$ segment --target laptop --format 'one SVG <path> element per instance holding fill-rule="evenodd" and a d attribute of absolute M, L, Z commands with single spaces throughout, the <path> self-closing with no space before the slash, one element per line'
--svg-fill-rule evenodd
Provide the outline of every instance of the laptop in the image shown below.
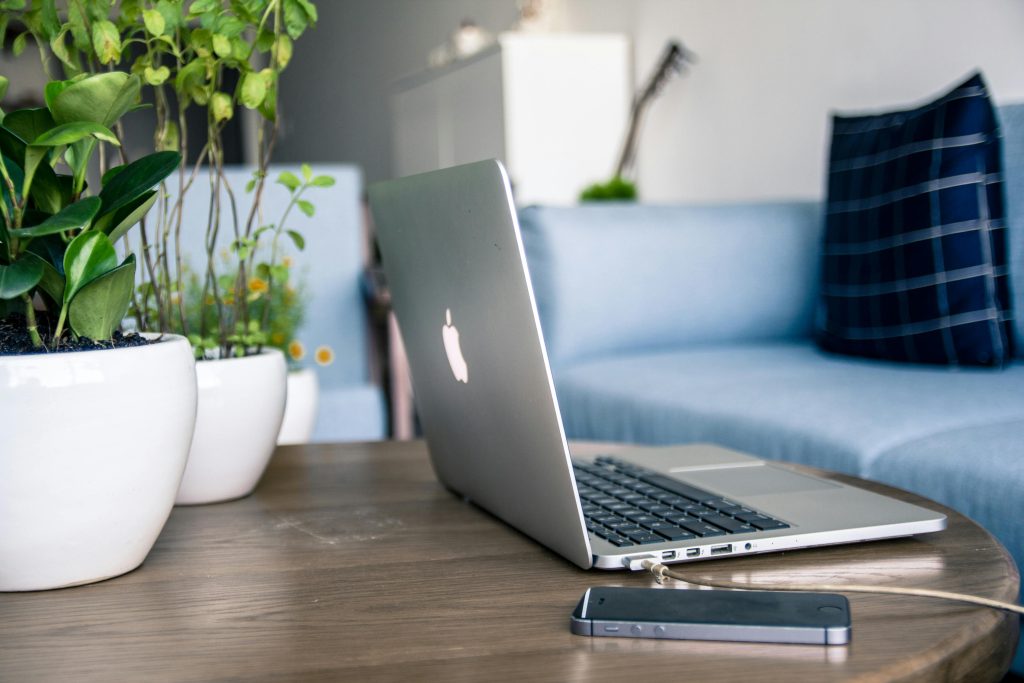
<path fill-rule="evenodd" d="M 656 559 L 667 564 L 905 536 L 942 530 L 947 518 L 939 513 L 837 482 L 798 473 L 749 455 L 710 444 L 628 448 L 606 457 L 584 458 L 571 454 L 563 427 L 531 284 L 508 176 L 499 161 L 489 160 L 370 185 L 369 197 L 394 309 L 410 365 L 415 400 L 434 470 L 442 484 L 582 568 L 640 569 L 643 559 Z"/>

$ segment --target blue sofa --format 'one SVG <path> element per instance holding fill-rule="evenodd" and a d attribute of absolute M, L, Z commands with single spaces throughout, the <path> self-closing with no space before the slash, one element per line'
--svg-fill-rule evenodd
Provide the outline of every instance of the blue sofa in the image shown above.
<path fill-rule="evenodd" d="M 1001 370 L 897 364 L 821 352 L 812 341 L 823 221 L 821 204 L 798 202 L 696 206 L 593 204 L 570 208 L 528 207 L 520 212 L 524 243 L 565 427 L 569 438 L 660 444 L 710 441 L 765 457 L 827 468 L 898 486 L 949 505 L 979 522 L 1004 543 L 1020 567 L 1024 562 L 1024 525 L 1020 522 L 1024 484 L 1024 332 L 1024 105 L 1001 107 L 1018 361 Z M 1019 651 L 1013 669 L 1024 672 L 1024 658 Z"/>

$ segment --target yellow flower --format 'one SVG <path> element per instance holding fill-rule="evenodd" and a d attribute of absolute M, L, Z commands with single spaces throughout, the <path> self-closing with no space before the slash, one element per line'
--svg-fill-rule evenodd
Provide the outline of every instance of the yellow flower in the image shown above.
<path fill-rule="evenodd" d="M 294 260 L 289 256 L 284 256 L 282 259 L 282 264 L 287 268 L 291 268 L 294 264 Z"/>
<path fill-rule="evenodd" d="M 258 293 L 267 292 L 269 288 L 268 283 L 260 277 L 253 277 L 248 280 L 248 287 L 251 292 Z"/>
<path fill-rule="evenodd" d="M 295 361 L 301 361 L 305 356 L 306 351 L 303 344 L 297 340 L 293 340 L 288 344 L 287 351 L 290 358 Z"/>
<path fill-rule="evenodd" d="M 210 294 L 208 294 L 205 299 L 205 304 L 208 306 L 213 306 L 216 302 L 214 296 Z"/>
<path fill-rule="evenodd" d="M 334 360 L 334 352 L 328 345 L 318 346 L 315 352 L 315 359 L 318 364 L 324 366 L 332 364 Z"/>
<path fill-rule="evenodd" d="M 281 332 L 273 332 L 270 337 L 271 343 L 275 346 L 281 346 L 285 340 L 285 335 Z"/>

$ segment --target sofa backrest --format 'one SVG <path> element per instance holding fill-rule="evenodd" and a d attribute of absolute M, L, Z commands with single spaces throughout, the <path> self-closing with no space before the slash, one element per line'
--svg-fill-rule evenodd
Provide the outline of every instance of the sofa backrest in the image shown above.
<path fill-rule="evenodd" d="M 1015 319 L 1014 330 L 1017 357 L 1024 358 L 1024 104 L 1002 106 L 998 108 L 1003 138 L 1004 177 L 1007 203 L 1006 208 L 1011 289 Z"/>
<path fill-rule="evenodd" d="M 818 274 L 818 255 L 822 224 L 820 203 L 806 202 L 698 206 L 666 206 L 606 203 L 567 207 L 527 207 L 519 213 L 528 262 L 548 352 L 554 367 L 575 360 L 631 350 L 647 350 L 693 344 L 807 336 L 812 330 Z"/>
<path fill-rule="evenodd" d="M 330 389 L 368 380 L 369 374 L 365 312 L 361 291 L 363 259 L 361 191 L 362 179 L 359 169 L 350 165 L 321 164 L 312 166 L 314 174 L 332 176 L 336 182 L 331 188 L 311 188 L 303 196 L 315 205 L 315 215 L 309 218 L 295 207 L 290 213 L 285 227 L 301 232 L 305 239 L 305 250 L 299 253 L 286 236 L 281 241 L 282 250 L 295 258 L 293 279 L 304 283 L 304 294 L 308 303 L 305 318 L 296 335 L 306 348 L 307 355 L 302 365 L 316 367 L 321 388 Z M 205 267 L 203 240 L 209 206 L 210 192 L 204 169 L 187 196 L 184 210 L 183 251 L 193 269 Z M 264 190 L 262 224 L 277 223 L 290 198 L 289 190 L 274 181 L 284 169 L 300 175 L 299 165 L 274 165 L 270 169 Z M 252 206 L 253 194 L 244 190 L 252 175 L 252 167 L 227 167 L 226 173 L 243 220 Z M 313 361 L 314 350 L 321 345 L 331 347 L 335 358 L 329 366 L 319 367 Z M 227 248 L 233 238 L 230 225 L 222 222 L 217 251 Z"/>

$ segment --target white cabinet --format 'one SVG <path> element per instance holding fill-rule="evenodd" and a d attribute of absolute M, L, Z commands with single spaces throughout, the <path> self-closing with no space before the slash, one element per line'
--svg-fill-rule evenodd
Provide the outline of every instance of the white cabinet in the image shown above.
<path fill-rule="evenodd" d="M 392 100 L 394 121 L 393 156 L 396 177 L 496 157 L 504 162 L 510 174 L 518 203 L 571 204 L 588 183 L 607 180 L 612 174 L 626 128 L 632 91 L 630 47 L 626 36 L 607 34 L 558 34 L 500 33 L 496 44 L 475 55 L 449 65 L 415 74 L 395 84 Z"/>

